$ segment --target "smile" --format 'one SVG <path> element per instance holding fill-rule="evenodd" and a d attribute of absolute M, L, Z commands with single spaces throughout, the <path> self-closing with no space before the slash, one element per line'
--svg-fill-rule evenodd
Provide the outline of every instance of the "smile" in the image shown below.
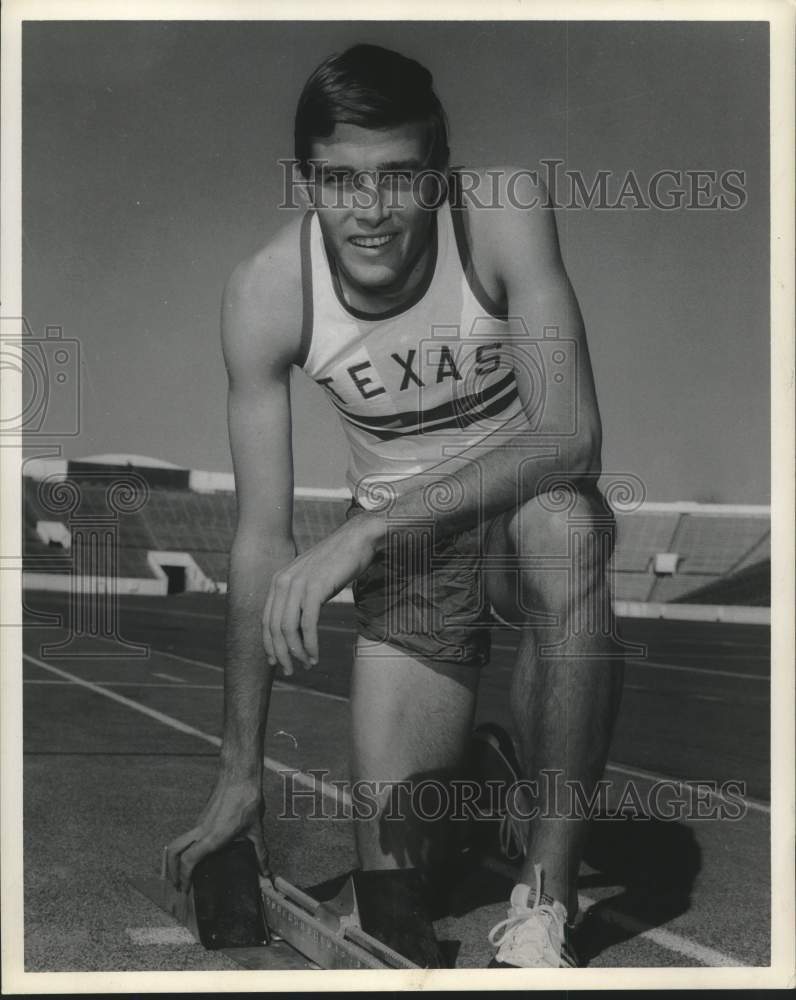
<path fill-rule="evenodd" d="M 349 240 L 352 244 L 358 247 L 371 249 L 384 247 L 395 239 L 396 234 L 387 234 L 379 236 L 362 236 L 350 237 Z"/>

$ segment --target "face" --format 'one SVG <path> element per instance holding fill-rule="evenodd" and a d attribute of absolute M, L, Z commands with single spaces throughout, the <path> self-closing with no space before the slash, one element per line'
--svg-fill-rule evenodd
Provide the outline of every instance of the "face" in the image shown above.
<path fill-rule="evenodd" d="M 318 163 L 310 185 L 328 251 L 333 254 L 342 280 L 352 290 L 364 296 L 398 296 L 412 284 L 413 278 L 424 266 L 430 239 L 433 210 L 429 208 L 432 196 L 433 177 L 426 178 L 418 190 L 413 179 L 423 168 L 426 152 L 424 131 L 421 125 L 411 124 L 377 131 L 340 122 L 330 137 L 313 142 L 312 157 Z"/>

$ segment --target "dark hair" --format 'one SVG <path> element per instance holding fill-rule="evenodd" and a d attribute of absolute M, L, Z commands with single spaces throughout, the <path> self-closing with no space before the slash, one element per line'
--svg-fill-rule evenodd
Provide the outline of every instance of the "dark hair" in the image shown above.
<path fill-rule="evenodd" d="M 416 61 L 381 46 L 358 44 L 325 60 L 308 79 L 299 98 L 294 127 L 295 155 L 302 173 L 307 177 L 313 139 L 327 138 L 339 122 L 367 128 L 380 129 L 415 122 L 425 125 L 428 139 L 426 168 L 441 170 L 447 165 L 449 155 L 447 117 L 432 86 L 432 74 Z"/>

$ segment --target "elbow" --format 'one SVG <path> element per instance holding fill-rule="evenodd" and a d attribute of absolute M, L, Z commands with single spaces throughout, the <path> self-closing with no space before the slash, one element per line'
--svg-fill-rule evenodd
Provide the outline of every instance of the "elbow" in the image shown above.
<path fill-rule="evenodd" d="M 582 432 L 574 438 L 571 460 L 571 469 L 577 476 L 592 480 L 602 474 L 602 435 L 599 427 L 592 427 Z"/>

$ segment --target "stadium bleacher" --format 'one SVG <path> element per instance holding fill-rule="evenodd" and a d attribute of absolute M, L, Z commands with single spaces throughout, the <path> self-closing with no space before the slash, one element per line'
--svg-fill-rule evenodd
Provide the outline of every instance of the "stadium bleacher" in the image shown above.
<path fill-rule="evenodd" d="M 305 551 L 322 538 L 327 536 L 345 521 L 346 511 L 349 505 L 347 501 L 334 498 L 324 500 L 320 498 L 298 497 L 294 506 L 294 536 L 299 553 Z"/>
<path fill-rule="evenodd" d="M 210 579 L 222 583 L 226 583 L 228 575 L 228 553 L 220 551 L 194 551 L 192 554 L 203 573 Z"/>
<path fill-rule="evenodd" d="M 122 578 L 164 582 L 166 574 L 153 568 L 153 562 L 163 568 L 172 553 L 177 565 L 194 564 L 193 586 L 226 588 L 229 555 L 238 510 L 230 476 L 176 469 L 173 476 L 146 474 L 140 509 L 129 513 L 109 510 L 107 488 L 116 470 L 140 472 L 140 467 L 121 464 L 103 466 L 110 479 L 100 482 L 102 465 L 81 461 L 75 481 L 81 498 L 77 513 L 59 512 L 52 500 L 56 480 L 70 477 L 65 464 L 58 470 L 49 465 L 46 477 L 29 475 L 24 478 L 23 562 L 27 586 L 37 586 L 37 573 L 69 573 L 70 553 L 41 541 L 35 529 L 39 521 L 60 521 L 69 527 L 70 517 L 79 515 L 81 522 L 107 522 L 109 514 L 118 540 L 117 573 Z M 611 566 L 611 584 L 614 600 L 626 602 L 743 604 L 750 607 L 767 606 L 770 599 L 770 518 L 766 508 L 737 508 L 717 505 L 649 503 L 631 512 L 618 512 L 617 542 Z M 340 491 L 298 490 L 294 507 L 294 535 L 299 553 L 304 551 L 344 522 L 349 501 Z M 675 571 L 656 574 L 656 555 L 668 552 Z M 193 489 L 182 483 L 202 484 Z M 43 560 L 58 567 L 51 570 Z"/>
<path fill-rule="evenodd" d="M 614 558 L 612 562 L 612 571 L 610 577 L 611 591 L 614 599 L 624 601 L 645 602 L 649 600 L 651 591 L 656 581 L 649 573 L 629 572 L 623 572 L 616 567 Z"/>
<path fill-rule="evenodd" d="M 687 575 L 678 573 L 674 575 L 662 577 L 654 581 L 648 596 L 648 600 L 663 603 L 675 602 L 685 595 L 698 588 L 702 588 L 716 581 L 716 576 L 693 574 Z"/>
<path fill-rule="evenodd" d="M 767 526 L 765 534 L 729 572 L 733 575 L 741 570 L 754 566 L 758 566 L 762 563 L 766 562 L 770 562 L 771 554 L 771 544 L 770 531 Z"/>
<path fill-rule="evenodd" d="M 707 605 L 722 605 L 756 607 L 771 607 L 771 565 L 769 557 L 751 565 L 747 565 L 728 576 L 711 582 L 678 598 L 681 603 Z"/>
<path fill-rule="evenodd" d="M 119 577 L 130 579 L 152 579 L 154 575 L 147 558 L 147 551 L 144 549 L 121 546 L 118 551 L 117 572 Z"/>
<path fill-rule="evenodd" d="M 758 520 L 736 516 L 714 516 L 693 514 L 683 518 L 673 541 L 673 551 L 680 551 L 682 560 L 680 570 L 685 573 L 712 576 L 723 575 L 732 571 L 768 534 L 768 524 L 763 524 Z"/>
<path fill-rule="evenodd" d="M 639 511 L 618 516 L 616 547 L 612 562 L 615 570 L 619 573 L 648 573 L 653 553 L 671 551 L 670 545 L 675 535 L 680 518 L 679 513 L 646 513 Z"/>

